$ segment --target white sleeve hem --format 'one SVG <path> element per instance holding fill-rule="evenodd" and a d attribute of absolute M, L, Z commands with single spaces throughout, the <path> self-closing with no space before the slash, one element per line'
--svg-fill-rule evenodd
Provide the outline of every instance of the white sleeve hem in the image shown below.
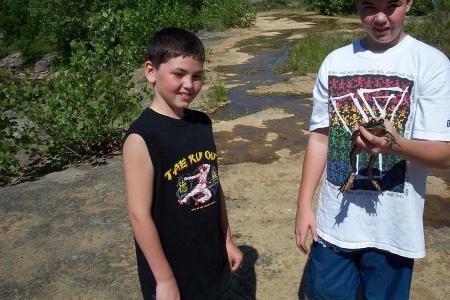
<path fill-rule="evenodd" d="M 310 132 L 311 132 L 317 129 L 321 128 L 325 128 L 329 127 L 329 123 L 327 122 L 320 122 L 322 123 L 312 124 L 311 124 L 309 128 Z"/>
<path fill-rule="evenodd" d="M 449 134 L 435 133 L 421 131 L 419 132 L 418 133 L 417 131 L 412 134 L 412 139 L 428 140 L 433 141 L 443 141 L 447 142 L 450 141 L 450 136 Z"/>

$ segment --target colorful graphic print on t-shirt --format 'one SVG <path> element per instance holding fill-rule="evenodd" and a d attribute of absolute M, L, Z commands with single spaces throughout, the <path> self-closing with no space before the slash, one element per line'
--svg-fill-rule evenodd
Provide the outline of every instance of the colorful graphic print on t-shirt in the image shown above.
<path fill-rule="evenodd" d="M 337 76 L 329 76 L 328 80 L 329 88 L 329 108 L 330 123 L 329 134 L 329 158 L 327 166 L 327 180 L 337 186 L 341 186 L 351 172 L 351 167 L 349 159 L 349 153 L 352 146 L 350 138 L 352 134 L 352 129 L 357 123 L 361 124 L 367 122 L 369 118 L 380 117 L 388 119 L 393 123 L 399 134 L 403 136 L 410 112 L 410 99 L 413 82 L 407 79 L 396 76 L 370 74 L 371 75 Z M 403 193 L 405 180 L 406 162 L 398 156 L 386 154 L 379 154 L 374 166 L 373 173 L 383 190 Z M 375 190 L 367 177 L 367 165 L 370 156 L 366 153 L 360 153 L 357 158 L 358 175 L 352 190 Z"/>
<path fill-rule="evenodd" d="M 165 178 L 170 181 L 174 180 L 176 183 L 176 198 L 179 205 L 186 205 L 190 207 L 195 207 L 191 210 L 196 210 L 200 208 L 204 208 L 215 203 L 210 201 L 217 194 L 219 186 L 219 177 L 217 167 L 215 162 L 217 157 L 217 153 L 210 151 L 200 151 L 188 155 L 179 160 L 171 169 L 165 172 Z M 187 171 L 193 168 L 190 166 L 196 166 L 192 173 L 187 173 Z"/>

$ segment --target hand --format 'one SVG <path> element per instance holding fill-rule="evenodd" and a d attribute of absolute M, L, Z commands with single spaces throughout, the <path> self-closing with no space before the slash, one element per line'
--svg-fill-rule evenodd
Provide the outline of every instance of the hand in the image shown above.
<path fill-rule="evenodd" d="M 317 232 L 314 212 L 312 211 L 311 207 L 307 207 L 303 208 L 298 207 L 297 210 L 295 229 L 296 243 L 298 248 L 305 254 L 306 254 L 310 251 L 306 245 L 306 238 L 310 230 L 314 241 L 318 242 L 318 237 Z"/>
<path fill-rule="evenodd" d="M 180 295 L 178 286 L 176 281 L 174 277 L 170 279 L 165 281 L 157 282 L 156 291 L 156 299 L 159 300 L 180 300 Z"/>
<path fill-rule="evenodd" d="M 367 152 L 371 154 L 386 153 L 394 153 L 393 148 L 395 145 L 390 147 L 388 142 L 385 136 L 377 136 L 371 133 L 366 129 L 358 124 L 355 126 L 355 130 L 360 130 L 360 136 L 356 139 L 355 143 L 360 150 Z M 391 122 L 384 118 L 384 123 L 386 131 L 388 131 L 394 138 L 398 142 L 401 138 Z M 378 121 L 381 118 L 377 118 Z"/>
<path fill-rule="evenodd" d="M 235 242 L 229 242 L 226 247 L 228 258 L 230 265 L 231 271 L 234 272 L 238 270 L 242 263 L 243 259 L 243 255 L 239 248 L 233 243 Z"/>

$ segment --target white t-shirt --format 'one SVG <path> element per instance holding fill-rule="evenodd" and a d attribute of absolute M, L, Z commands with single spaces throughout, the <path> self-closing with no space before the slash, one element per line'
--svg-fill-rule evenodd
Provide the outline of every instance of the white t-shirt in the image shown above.
<path fill-rule="evenodd" d="M 367 176 L 368 154 L 359 154 L 357 163 L 358 173 L 352 190 L 338 196 L 340 187 L 351 172 L 349 157 L 352 129 L 357 122 L 364 123 L 371 117 L 381 117 L 389 119 L 393 123 L 400 135 L 414 139 L 450 141 L 450 63 L 448 58 L 436 49 L 407 35 L 396 46 L 381 52 L 375 52 L 362 48 L 359 41 L 330 53 L 321 65 L 313 94 L 314 103 L 310 126 L 311 131 L 318 128 L 329 127 L 328 158 L 325 177 L 321 192 L 316 215 L 319 236 L 326 241 L 342 248 L 351 249 L 373 247 L 385 250 L 405 257 L 418 258 L 425 256 L 423 224 L 423 214 L 426 179 L 426 168 L 414 163 L 409 162 L 396 155 L 378 155 L 373 171 L 384 192 L 380 194 L 374 189 Z"/>

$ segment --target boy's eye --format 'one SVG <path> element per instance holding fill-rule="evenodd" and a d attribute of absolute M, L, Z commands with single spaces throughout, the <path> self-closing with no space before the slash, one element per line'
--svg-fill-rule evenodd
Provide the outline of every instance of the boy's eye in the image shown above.
<path fill-rule="evenodd" d="M 365 4 L 364 9 L 368 10 L 372 10 L 376 8 L 375 7 L 374 5 L 366 5 Z"/>
<path fill-rule="evenodd" d="M 398 7 L 402 5 L 402 1 L 393 1 L 387 5 L 390 7 Z"/>

